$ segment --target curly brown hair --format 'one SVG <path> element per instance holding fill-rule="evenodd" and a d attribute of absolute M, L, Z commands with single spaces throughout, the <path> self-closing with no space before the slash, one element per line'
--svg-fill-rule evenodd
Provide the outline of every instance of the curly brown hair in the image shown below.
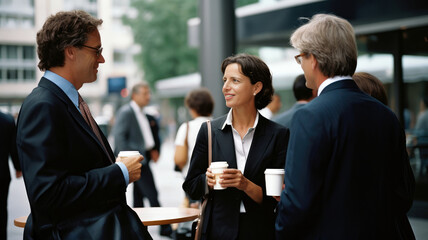
<path fill-rule="evenodd" d="M 272 84 L 272 76 L 268 67 L 263 60 L 256 56 L 250 55 L 245 53 L 241 53 L 227 58 L 223 61 L 221 68 L 223 75 L 226 68 L 229 64 L 236 63 L 241 66 L 242 74 L 249 78 L 251 83 L 253 85 L 260 81 L 263 85 L 262 89 L 255 97 L 255 106 L 257 109 L 261 109 L 267 106 L 271 102 L 274 91 Z"/>
<path fill-rule="evenodd" d="M 54 15 L 52 15 L 47 19 L 42 28 L 37 34 L 37 53 L 40 60 L 38 66 L 41 71 L 47 70 L 53 67 L 60 67 L 65 65 L 65 58 L 64 51 L 66 47 L 73 46 L 81 47 L 88 39 L 88 34 L 94 31 L 104 22 L 100 19 L 95 18 L 86 12 L 81 10 L 76 10 L 74 11 L 61 11 Z"/>

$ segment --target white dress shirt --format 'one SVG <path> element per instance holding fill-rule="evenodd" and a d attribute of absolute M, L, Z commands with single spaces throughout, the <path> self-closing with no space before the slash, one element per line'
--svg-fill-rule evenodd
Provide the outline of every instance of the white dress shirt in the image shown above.
<path fill-rule="evenodd" d="M 144 140 L 145 148 L 146 150 L 150 150 L 154 148 L 155 144 L 150 125 L 145 112 L 144 113 L 144 109 L 140 108 L 135 101 L 131 101 L 130 103 L 131 107 L 135 113 L 139 125 L 141 130 L 142 135 Z"/>
<path fill-rule="evenodd" d="M 331 84 L 338 81 L 352 79 L 352 77 L 350 76 L 334 76 L 336 77 L 329 78 L 324 81 L 320 86 L 318 89 L 318 91 L 317 95 L 319 96 L 321 93 L 325 88 L 326 87 Z"/>
<path fill-rule="evenodd" d="M 235 153 L 237 164 L 238 170 L 240 170 L 243 174 L 244 172 L 246 163 L 253 139 L 256 126 L 257 126 L 259 118 L 259 114 L 257 111 L 256 119 L 255 119 L 253 127 L 248 129 L 247 133 L 246 133 L 242 139 L 238 131 L 233 127 L 232 120 L 232 108 L 229 112 L 225 122 L 222 128 L 223 130 L 226 125 L 230 125 L 232 129 L 233 139 L 234 141 Z M 245 213 L 246 211 L 242 201 L 241 200 L 240 211 L 241 213 Z"/>

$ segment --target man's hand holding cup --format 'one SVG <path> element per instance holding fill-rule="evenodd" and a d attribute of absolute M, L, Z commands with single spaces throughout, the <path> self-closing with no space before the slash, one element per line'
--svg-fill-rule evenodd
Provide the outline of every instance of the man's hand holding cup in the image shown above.
<path fill-rule="evenodd" d="M 141 176 L 141 168 L 142 166 L 141 161 L 145 158 L 137 151 L 120 151 L 118 157 L 116 161 L 124 163 L 124 164 L 127 168 L 129 173 L 129 183 L 131 183 L 137 181 Z"/>

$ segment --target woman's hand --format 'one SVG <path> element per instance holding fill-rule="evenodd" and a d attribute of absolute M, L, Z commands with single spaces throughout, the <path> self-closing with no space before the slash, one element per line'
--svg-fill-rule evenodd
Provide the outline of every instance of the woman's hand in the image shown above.
<path fill-rule="evenodd" d="M 245 192 L 251 199 L 257 203 L 261 204 L 263 200 L 263 197 L 262 188 L 249 180 L 244 176 L 240 170 L 236 169 L 232 169 L 228 168 L 230 169 L 225 169 L 223 173 L 220 177 L 220 185 L 223 187 L 234 187 L 240 190 Z"/>
<path fill-rule="evenodd" d="M 206 180 L 207 184 L 210 189 L 214 189 L 213 188 L 216 182 L 215 177 L 210 168 L 207 168 L 206 175 Z"/>
<path fill-rule="evenodd" d="M 225 169 L 222 175 L 220 175 L 220 182 L 219 182 L 222 187 L 234 187 L 245 192 L 248 185 L 249 179 L 245 178 L 241 171 L 237 169 Z"/>

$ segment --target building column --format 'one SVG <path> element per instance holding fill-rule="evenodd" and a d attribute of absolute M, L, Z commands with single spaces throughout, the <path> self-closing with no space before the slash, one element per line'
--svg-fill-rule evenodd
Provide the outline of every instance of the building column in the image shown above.
<path fill-rule="evenodd" d="M 225 105 L 225 101 L 222 92 L 222 87 L 223 83 L 222 79 L 223 75 L 221 71 L 221 62 L 227 57 L 236 53 L 235 9 L 233 0 L 201 0 L 199 1 L 200 33 L 199 65 L 202 81 L 201 80 L 202 86 L 207 87 L 212 93 L 215 103 L 213 114 L 214 117 L 218 117 L 227 113 L 228 109 Z"/>

